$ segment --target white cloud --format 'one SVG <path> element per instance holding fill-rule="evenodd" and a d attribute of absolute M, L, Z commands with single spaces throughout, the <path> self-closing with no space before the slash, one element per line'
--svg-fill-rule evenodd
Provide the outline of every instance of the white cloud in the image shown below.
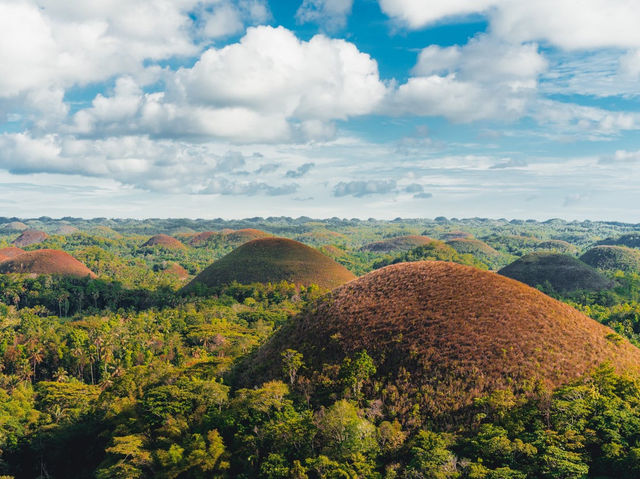
<path fill-rule="evenodd" d="M 326 138 L 334 133 L 330 121 L 370 113 L 375 109 L 386 93 L 386 88 L 378 76 L 377 63 L 350 43 L 317 35 L 307 42 L 301 41 L 291 32 L 281 27 L 254 27 L 238 42 L 219 49 L 211 48 L 204 52 L 194 66 L 166 74 L 167 90 L 156 93 L 144 93 L 131 78 L 119 78 L 112 96 L 97 95 L 91 107 L 75 114 L 70 132 L 86 135 L 107 134 L 149 134 L 167 137 L 193 136 L 214 137 L 244 142 Z"/>
<path fill-rule="evenodd" d="M 296 17 L 299 22 L 305 23 L 309 22 L 320 23 L 330 30 L 337 30 L 345 27 L 348 17 L 352 11 L 353 0 L 304 0 L 296 13 Z"/>
<path fill-rule="evenodd" d="M 379 0 L 381 8 L 385 14 L 412 29 L 418 29 L 450 17 L 473 14 L 483 14 L 488 16 L 492 33 L 511 42 L 524 42 L 535 41 L 546 42 L 564 49 L 589 49 L 609 47 L 629 48 L 640 47 L 640 29 L 636 28 L 640 21 L 640 3 L 635 0 L 431 0 L 426 4 L 424 0 Z"/>
<path fill-rule="evenodd" d="M 525 113 L 529 102 L 536 92 L 538 76 L 547 69 L 547 63 L 535 44 L 515 45 L 498 41 L 488 35 L 480 35 L 464 46 L 442 47 L 433 45 L 421 50 L 417 63 L 412 72 L 414 76 L 398 88 L 391 100 L 391 111 L 427 116 L 440 115 L 457 122 L 466 122 L 494 118 L 517 118 Z"/>

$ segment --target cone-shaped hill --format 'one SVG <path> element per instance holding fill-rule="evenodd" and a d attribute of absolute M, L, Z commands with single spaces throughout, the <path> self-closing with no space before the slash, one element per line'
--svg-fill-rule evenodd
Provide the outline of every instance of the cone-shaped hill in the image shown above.
<path fill-rule="evenodd" d="M 534 287 L 549 285 L 557 292 L 564 293 L 579 291 L 598 291 L 611 288 L 613 285 L 612 281 L 587 264 L 572 256 L 557 253 L 535 252 L 524 256 L 500 270 L 499 274 L 515 279 Z"/>
<path fill-rule="evenodd" d="M 240 245 L 253 240 L 263 238 L 272 237 L 271 234 L 261 230 L 250 228 L 226 232 L 225 233 L 225 240 L 232 244 Z"/>
<path fill-rule="evenodd" d="M 180 249 L 184 249 L 187 247 L 185 245 L 175 238 L 172 237 L 165 234 L 159 234 L 152 237 L 143 244 L 142 243 L 141 247 L 159 247 L 163 248 L 176 250 Z"/>
<path fill-rule="evenodd" d="M 565 241 L 561 240 L 546 240 L 538 243 L 535 247 L 535 251 L 551 251 L 559 253 L 570 254 L 574 254 L 578 252 L 578 248 L 575 246 Z"/>
<path fill-rule="evenodd" d="M 469 238 L 460 238 L 447 241 L 446 244 L 450 246 L 460 254 L 470 254 L 479 260 L 492 267 L 506 264 L 509 260 L 504 261 L 507 256 L 494 249 L 494 248 L 480 240 Z"/>
<path fill-rule="evenodd" d="M 640 248 L 640 233 L 629 233 L 621 236 L 617 238 L 608 238 L 604 240 L 598 242 L 599 245 L 612 245 L 625 246 L 633 248 Z"/>
<path fill-rule="evenodd" d="M 636 249 L 632 249 L 624 246 L 618 246 L 600 245 L 589 250 L 580 257 L 581 260 L 592 267 L 603 270 L 614 271 L 618 270 L 630 272 L 640 272 L 640 251 Z M 1 255 L 3 250 L 0 250 Z"/>
<path fill-rule="evenodd" d="M 399 406 L 403 396 L 413 396 L 420 404 L 421 413 L 428 415 L 451 412 L 469 405 L 473 399 L 499 389 L 508 389 L 523 395 L 526 386 L 538 381 L 548 387 L 562 385 L 608 360 L 618 370 L 640 370 L 640 350 L 607 328 L 565 304 L 555 300 L 528 286 L 497 274 L 462 265 L 442 262 L 418 262 L 397 264 L 375 271 L 334 290 L 284 326 L 238 369 L 236 380 L 240 385 L 251 385 L 282 376 L 281 352 L 292 348 L 303 354 L 307 371 L 330 371 L 346 357 L 352 358 L 365 349 L 377 368 L 375 378 L 387 392 L 389 407 Z"/>
<path fill-rule="evenodd" d="M 25 252 L 26 251 L 22 249 L 17 247 L 6 247 L 0 249 L 0 255 L 10 258 L 13 258 Z"/>
<path fill-rule="evenodd" d="M 28 246 L 34 244 L 40 243 L 45 240 L 50 236 L 43 231 L 29 229 L 22 232 L 22 234 L 11 243 L 17 247 L 23 247 Z"/>
<path fill-rule="evenodd" d="M 82 263 L 67 253 L 62 251 L 49 249 L 43 249 L 26 252 L 6 261 L 0 262 L 0 274 L 16 273 L 23 274 L 50 274 L 81 277 L 89 276 L 93 278 L 97 276 Z"/>
<path fill-rule="evenodd" d="M 426 236 L 412 235 L 405 236 L 402 236 L 390 238 L 365 245 L 361 249 L 365 251 L 384 253 L 407 251 L 419 246 L 427 244 L 433 241 L 433 239 Z"/>
<path fill-rule="evenodd" d="M 21 232 L 28 229 L 29 227 L 25 224 L 21 222 L 17 221 L 15 221 L 3 225 L 1 228 L 2 228 L 3 232 Z"/>
<path fill-rule="evenodd" d="M 210 238 L 215 237 L 221 234 L 211 231 L 204 231 L 206 232 L 201 232 L 191 236 L 188 240 L 188 243 L 192 246 L 198 246 L 203 244 L 207 242 Z"/>
<path fill-rule="evenodd" d="M 355 278 L 354 274 L 342 266 L 313 248 L 293 240 L 282 238 L 264 238 L 251 241 L 242 245 L 212 264 L 200 273 L 185 289 L 189 290 L 199 283 L 203 284 L 209 287 L 216 287 L 236 281 L 243 284 L 287 281 L 299 285 L 307 286 L 311 284 L 315 284 L 324 288 L 332 289 Z"/>

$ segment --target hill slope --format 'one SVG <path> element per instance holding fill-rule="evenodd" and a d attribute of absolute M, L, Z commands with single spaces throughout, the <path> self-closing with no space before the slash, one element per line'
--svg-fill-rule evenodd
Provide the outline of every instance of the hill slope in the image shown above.
<path fill-rule="evenodd" d="M 384 253 L 407 251 L 416 247 L 424 245 L 433 241 L 434 240 L 426 236 L 412 235 L 403 236 L 390 238 L 365 245 L 361 249 L 365 251 Z"/>
<path fill-rule="evenodd" d="M 17 247 L 23 247 L 39 243 L 43 241 L 49 237 L 44 231 L 34 230 L 24 230 L 21 235 L 12 242 L 13 245 Z"/>
<path fill-rule="evenodd" d="M 187 247 L 178 240 L 172 237 L 165 234 L 159 234 L 152 237 L 145 242 L 141 247 L 160 247 L 168 249 L 184 249 Z"/>
<path fill-rule="evenodd" d="M 583 290 L 588 291 L 599 291 L 612 287 L 612 282 L 593 268 L 574 257 L 557 253 L 545 253 L 541 252 L 526 255 L 500 270 L 499 274 L 515 279 L 534 287 L 541 285 L 550 284 L 556 292 L 564 293 Z"/>
<path fill-rule="evenodd" d="M 621 236 L 617 238 L 608 238 L 604 240 L 598 242 L 598 245 L 612 245 L 625 246 L 633 248 L 640 248 L 640 233 L 628 233 Z"/>
<path fill-rule="evenodd" d="M 0 249 L 0 254 L 9 258 L 12 258 L 16 256 L 25 252 L 26 251 L 22 249 L 17 247 L 6 247 Z"/>
<path fill-rule="evenodd" d="M 477 259 L 490 266 L 495 267 L 501 264 L 506 264 L 509 260 L 505 260 L 506 255 L 499 252 L 486 243 L 476 239 L 464 238 L 460 238 L 447 241 L 446 244 L 450 246 L 460 254 L 470 254 Z"/>
<path fill-rule="evenodd" d="M 331 289 L 355 278 L 351 272 L 328 257 L 316 250 L 296 241 L 283 238 L 265 238 L 251 241 L 244 244 L 212 264 L 200 273 L 186 288 L 188 290 L 198 283 L 213 287 L 219 286 L 236 281 L 243 284 L 287 281 L 300 285 L 316 284 L 322 287 Z"/>
<path fill-rule="evenodd" d="M 82 263 L 63 251 L 47 249 L 30 251 L 0 263 L 0 274 L 14 273 L 27 274 L 53 274 L 83 277 L 89 276 L 94 277 L 97 276 Z"/>
<path fill-rule="evenodd" d="M 640 351 L 607 328 L 570 307 L 514 280 L 466 266 L 441 262 L 400 263 L 370 273 L 335 290 L 282 328 L 244 364 L 238 380 L 242 384 L 255 384 L 281 375 L 281 352 L 290 347 L 303 354 L 308 370 L 322 370 L 323 364 L 338 365 L 345 356 L 353 357 L 364 348 L 377 366 L 376 379 L 387 389 L 389 404 L 395 408 L 406 394 L 421 402 L 421 414 L 449 413 L 469 405 L 474 398 L 498 389 L 508 389 L 524 395 L 523 384 L 538 381 L 549 387 L 560 385 L 588 371 L 603 361 L 610 361 L 619 370 L 640 369 Z"/>
<path fill-rule="evenodd" d="M 640 251 L 622 246 L 618 246 L 600 245 L 589 250 L 580 257 L 580 260 L 593 267 L 599 269 L 613 271 L 619 270 L 640 272 Z"/>

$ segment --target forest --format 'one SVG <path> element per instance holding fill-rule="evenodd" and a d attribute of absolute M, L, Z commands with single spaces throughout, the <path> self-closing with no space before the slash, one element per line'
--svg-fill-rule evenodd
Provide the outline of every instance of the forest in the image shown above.
<path fill-rule="evenodd" d="M 424 410 L 432 391 L 418 382 L 419 371 L 408 368 L 388 369 L 388 355 L 365 348 L 346 346 L 329 361 L 308 351 L 331 355 L 331 344 L 285 346 L 270 355 L 269 378 L 252 373 L 261 351 L 280 344 L 304 317 L 328 311 L 332 292 L 315 284 L 299 284 L 294 278 L 264 282 L 185 286 L 210 265 L 248 242 L 274 236 L 294 239 L 322 253 L 358 277 L 406 263 L 439 261 L 462 265 L 474 274 L 491 275 L 520 259 L 548 254 L 571 256 L 587 268 L 585 253 L 602 245 L 635 249 L 640 226 L 611 222 L 584 222 L 474 219 L 394 220 L 255 218 L 244 220 L 119 220 L 40 217 L 36 219 L 0 218 L 0 250 L 13 247 L 26 230 L 44 231 L 46 237 L 19 247 L 26 252 L 0 262 L 0 478 L 246 478 L 501 479 L 550 478 L 559 479 L 640 477 L 640 373 L 605 361 L 559 384 L 503 377 L 517 384 L 488 391 L 437 415 Z M 560 287 L 548 280 L 531 286 L 609 328 L 606 338 L 614 350 L 623 342 L 635 350 L 640 344 L 640 269 L 627 262 L 592 269 L 606 281 L 607 287 L 571 289 L 568 280 Z M 86 266 L 94 277 L 1 269 L 28 252 L 62 250 Z M 179 241 L 180 247 L 148 240 L 161 233 Z M 390 241 L 401 237 L 425 237 L 420 243 Z M 331 340 L 347 341 L 335 333 Z"/>

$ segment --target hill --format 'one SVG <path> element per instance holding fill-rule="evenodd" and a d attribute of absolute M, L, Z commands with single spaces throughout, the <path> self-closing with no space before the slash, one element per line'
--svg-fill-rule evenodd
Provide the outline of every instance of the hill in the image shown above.
<path fill-rule="evenodd" d="M 361 250 L 373 252 L 384 253 L 407 251 L 419 246 L 427 244 L 433 241 L 433 239 L 426 236 L 412 235 L 403 236 L 390 238 L 380 241 L 368 244 L 362 247 Z"/>
<path fill-rule="evenodd" d="M 597 243 L 599 245 L 611 245 L 626 246 L 632 248 L 640 248 L 640 233 L 628 233 L 620 236 L 616 238 L 608 238 Z"/>
<path fill-rule="evenodd" d="M 506 255 L 499 252 L 486 243 L 480 240 L 467 238 L 460 238 L 447 241 L 446 244 L 453 248 L 458 254 L 470 254 L 487 265 L 494 267 L 505 264 L 508 260 L 505 261 Z"/>
<path fill-rule="evenodd" d="M 322 371 L 327 374 L 339 367 L 345 357 L 353 358 L 365 349 L 377 368 L 374 378 L 383 394 L 386 407 L 408 417 L 412 412 L 401 409 L 403 402 L 408 400 L 420 402 L 420 414 L 428 416 L 454 412 L 470 405 L 475 398 L 497 390 L 510 390 L 517 395 L 524 395 L 533 384 L 538 382 L 547 387 L 554 387 L 572 380 L 605 361 L 609 361 L 619 370 L 640 369 L 640 350 L 605 327 L 572 308 L 514 280 L 470 267 L 445 262 L 420 262 L 394 265 L 368 274 L 333 291 L 284 326 L 263 346 L 239 368 L 236 379 L 243 385 L 259 384 L 266 379 L 281 377 L 281 354 L 286 348 L 301 352 L 308 370 Z M 321 381 L 314 385 L 322 389 Z"/>
<path fill-rule="evenodd" d="M 446 242 L 454 240 L 463 239 L 472 239 L 473 235 L 468 232 L 460 230 L 455 230 L 444 233 L 440 235 L 441 240 Z"/>
<path fill-rule="evenodd" d="M 640 272 L 640 251 L 622 246 L 601 245 L 590 249 L 580 257 L 580 260 L 593 267 L 599 269 L 613 271 L 619 270 L 630 272 Z"/>
<path fill-rule="evenodd" d="M 395 257 L 387 257 L 375 262 L 372 268 L 377 269 L 390 265 L 407 262 L 426 261 L 443 261 L 450 262 L 472 266 L 482 269 L 487 269 L 489 265 L 469 254 L 461 254 L 444 242 L 436 240 L 431 240 L 430 242 L 399 254 Z"/>
<path fill-rule="evenodd" d="M 25 274 L 52 274 L 73 276 L 80 277 L 95 277 L 97 276 L 82 263 L 67 253 L 62 251 L 49 249 L 42 249 L 40 250 L 30 251 L 0 263 L 0 274 L 16 273 Z"/>
<path fill-rule="evenodd" d="M 22 249 L 17 247 L 6 247 L 0 249 L 0 254 L 6 257 L 11 258 L 15 257 L 25 252 L 26 251 Z"/>
<path fill-rule="evenodd" d="M 70 235 L 76 233 L 80 231 L 77 227 L 70 225 L 61 225 L 55 230 L 55 234 L 62 235 Z"/>
<path fill-rule="evenodd" d="M 183 267 L 179 264 L 175 262 L 170 262 L 172 263 L 162 265 L 161 271 L 165 274 L 174 276 L 181 280 L 185 280 L 188 279 L 189 275 L 188 271 Z"/>
<path fill-rule="evenodd" d="M 43 231 L 30 229 L 22 232 L 19 237 L 12 241 L 12 244 L 17 247 L 23 247 L 39 243 L 47 239 L 49 235 Z"/>
<path fill-rule="evenodd" d="M 141 247 L 160 247 L 173 250 L 184 249 L 187 247 L 178 240 L 172 237 L 165 234 L 159 234 L 152 237 L 145 242 Z"/>
<path fill-rule="evenodd" d="M 316 284 L 321 287 L 331 289 L 355 278 L 353 273 L 313 248 L 293 240 L 282 238 L 263 238 L 246 243 L 215 262 L 200 273 L 185 289 L 189 290 L 199 283 L 211 287 L 216 287 L 236 281 L 243 284 L 287 281 L 299 285 L 307 286 L 311 284 Z"/>
<path fill-rule="evenodd" d="M 257 239 L 272 237 L 271 234 L 261 230 L 250 228 L 232 231 L 224 232 L 225 238 L 229 243 L 239 245 Z"/>
<path fill-rule="evenodd" d="M 499 274 L 515 279 L 534 287 L 549 285 L 558 293 L 567 293 L 577 291 L 598 291 L 611 288 L 613 283 L 607 278 L 590 266 L 572 256 L 555 253 L 536 252 L 526 255 L 500 270 Z"/>
<path fill-rule="evenodd" d="M 191 236 L 187 241 L 189 245 L 193 246 L 197 246 L 201 245 L 205 243 L 212 237 L 218 236 L 221 234 L 211 231 L 204 231 L 206 232 L 201 232 Z"/>
<path fill-rule="evenodd" d="M 21 232 L 28 229 L 29 228 L 25 223 L 17 221 L 15 221 L 8 223 L 4 224 L 1 228 L 3 232 Z"/>
<path fill-rule="evenodd" d="M 566 254 L 574 254 L 578 252 L 578 248 L 570 243 L 566 241 L 560 240 L 548 240 L 540 242 L 534 247 L 536 251 L 542 251 L 546 250 Z"/>

